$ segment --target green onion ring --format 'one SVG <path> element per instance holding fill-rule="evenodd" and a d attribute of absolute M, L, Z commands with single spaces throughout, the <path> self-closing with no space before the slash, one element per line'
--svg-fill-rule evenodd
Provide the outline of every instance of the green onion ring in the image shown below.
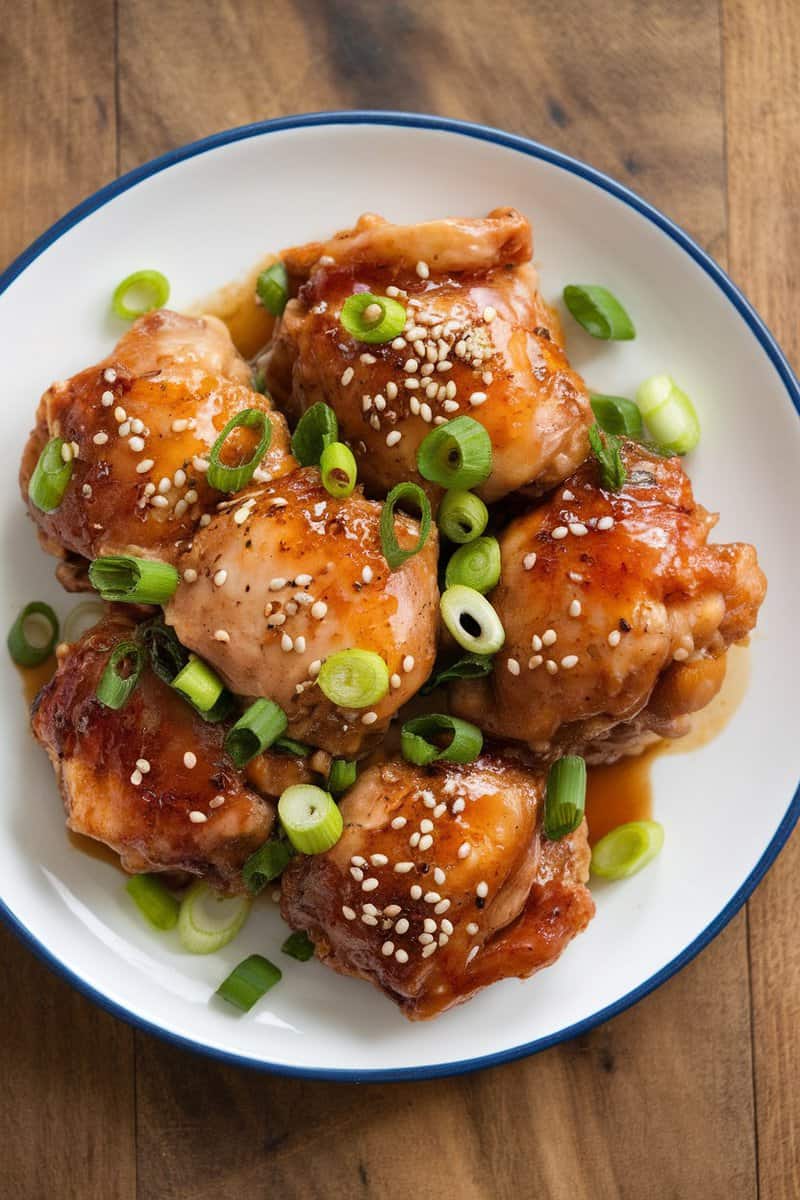
<path fill-rule="evenodd" d="M 272 315 L 277 317 L 281 316 L 287 304 L 289 287 L 287 270 L 283 262 L 275 262 L 259 274 L 256 284 L 256 292 L 264 308 Z"/>
<path fill-rule="evenodd" d="M 209 465 L 206 476 L 209 486 L 227 493 L 235 492 L 246 486 L 262 459 L 271 442 L 272 427 L 267 413 L 260 409 L 248 408 L 240 412 L 228 421 L 216 440 L 209 454 Z M 259 441 L 247 461 L 235 467 L 223 464 L 220 460 L 220 454 L 227 439 L 233 430 L 238 427 L 260 429 Z"/>
<path fill-rule="evenodd" d="M 394 570 L 423 549 L 426 543 L 431 527 L 431 507 L 427 496 L 419 485 L 409 482 L 403 482 L 392 488 L 385 500 L 380 517 L 380 535 L 383 554 L 390 569 Z M 419 536 L 416 544 L 410 549 L 401 548 L 394 529 L 395 509 L 400 502 L 411 503 L 420 509 L 419 528 Z"/>
<path fill-rule="evenodd" d="M 10 656 L 17 665 L 25 667 L 38 666 L 49 658 L 57 644 L 59 633 L 59 624 L 57 616 L 51 606 L 43 602 L 35 601 L 29 603 L 22 609 L 11 627 L 7 636 L 7 645 Z M 46 641 L 39 644 L 32 643 L 25 632 L 25 625 L 31 618 L 42 618 L 49 625 L 50 633 Z"/>
<path fill-rule="evenodd" d="M 142 914 L 153 927 L 161 931 L 171 930 L 177 925 L 179 912 L 179 903 L 157 876 L 150 874 L 133 875 L 126 883 L 126 890 Z"/>
<path fill-rule="evenodd" d="M 694 405 L 686 393 L 681 390 L 670 376 L 665 374 L 651 377 L 641 385 L 637 392 L 638 405 L 659 450 L 667 453 L 684 455 L 695 448 L 700 438 L 700 424 Z"/>
<path fill-rule="evenodd" d="M 440 598 L 440 611 L 445 625 L 458 644 L 472 653 L 485 656 L 496 653 L 502 646 L 505 640 L 505 632 L 496 611 L 480 592 L 472 588 L 457 584 L 447 588 Z"/>
<path fill-rule="evenodd" d="M 303 962 L 310 960 L 314 954 L 315 947 L 305 931 L 298 931 L 290 934 L 281 946 L 282 952 L 298 961 Z"/>
<path fill-rule="evenodd" d="M 582 757 L 572 755 L 562 757 L 550 767 L 547 780 L 543 824 L 544 835 L 553 842 L 561 839 L 578 828 L 584 817 L 586 790 L 586 764 Z"/>
<path fill-rule="evenodd" d="M 343 830 L 343 819 L 340 811 L 330 794 L 322 789 L 311 784 L 297 784 L 285 789 L 278 802 L 278 812 L 282 827 L 295 849 L 302 854 L 324 853 L 337 843 Z"/>
<path fill-rule="evenodd" d="M 481 537 L 461 547 L 451 556 L 446 568 L 445 579 L 446 588 L 459 584 L 475 589 L 483 595 L 492 590 L 499 581 L 501 572 L 501 555 L 499 543 L 495 537 Z"/>
<path fill-rule="evenodd" d="M 249 1012 L 259 999 L 282 979 L 282 974 L 279 968 L 266 958 L 258 954 L 254 954 L 241 961 L 219 986 L 216 994 L 243 1012 Z"/>
<path fill-rule="evenodd" d="M 353 761 L 342 759 L 334 759 L 331 764 L 327 782 L 328 790 L 335 796 L 339 795 L 348 790 L 355 782 L 357 775 L 357 764 Z"/>
<path fill-rule="evenodd" d="M 261 698 L 255 701 L 229 731 L 225 740 L 225 749 L 237 767 L 242 768 L 253 758 L 269 747 L 287 729 L 288 721 L 283 710 L 272 700 Z"/>
<path fill-rule="evenodd" d="M 460 719 L 444 714 L 426 714 L 405 722 L 401 731 L 401 752 L 406 760 L 417 765 L 425 765 L 436 760 L 440 760 L 467 763 L 475 761 L 480 754 L 483 746 L 483 735 L 478 727 Z M 429 739 L 437 733 L 451 733 L 451 739 L 443 750 Z"/>
<path fill-rule="evenodd" d="M 186 950 L 195 954 L 207 954 L 215 952 L 231 942 L 239 932 L 249 915 L 252 903 L 249 897 L 220 895 L 205 882 L 199 880 L 188 889 L 181 901 L 178 920 L 178 931 L 181 943 Z"/>
<path fill-rule="evenodd" d="M 132 273 L 120 282 L 115 289 L 112 296 L 111 305 L 116 316 L 123 320 L 132 321 L 152 310 L 163 308 L 169 299 L 170 287 L 168 279 L 158 270 L 144 269 Z M 136 308 L 127 301 L 128 293 L 134 291 L 144 293 L 147 301 Z"/>
<path fill-rule="evenodd" d="M 287 842 L 273 837 L 263 845 L 246 860 L 242 868 L 242 876 L 246 887 L 253 896 L 260 893 L 264 887 L 282 874 L 294 853 L 292 846 Z"/>
<path fill-rule="evenodd" d="M 324 661 L 317 677 L 317 681 L 324 695 L 334 704 L 342 708 L 350 709 L 365 708 L 380 701 L 389 691 L 389 670 L 383 658 L 375 652 L 357 648 L 335 652 Z"/>
<path fill-rule="evenodd" d="M 593 337 L 604 340 L 630 340 L 636 337 L 634 325 L 625 309 L 612 293 L 602 286 L 592 285 L 567 285 L 563 291 L 564 303 L 575 320 Z"/>
<path fill-rule="evenodd" d="M 129 640 L 118 643 L 111 655 L 97 686 L 96 697 L 104 706 L 113 710 L 119 710 L 127 703 L 137 684 L 144 665 L 144 656 L 142 648 L 135 642 Z M 129 675 L 124 677 L 119 674 L 118 667 L 128 659 L 132 659 L 133 665 Z"/>
<path fill-rule="evenodd" d="M 460 544 L 469 543 L 483 533 L 488 522 L 488 510 L 484 502 L 474 493 L 461 489 L 454 488 L 446 492 L 440 504 L 437 516 L 437 523 L 441 531 L 450 541 Z"/>
<path fill-rule="evenodd" d="M 72 475 L 74 465 L 71 446 L 60 438 L 52 438 L 47 442 L 40 455 L 29 482 L 28 496 L 32 504 L 44 512 L 51 512 L 59 508 Z M 64 458 L 64 446 L 69 446 L 67 451 L 69 458 Z"/>
<path fill-rule="evenodd" d="M 311 406 L 301 417 L 291 438 L 292 453 L 301 466 L 314 466 L 320 463 L 324 448 L 338 440 L 338 423 L 335 412 L 326 404 L 320 401 Z"/>
<path fill-rule="evenodd" d="M 343 443 L 336 441 L 324 447 L 320 462 L 320 472 L 323 485 L 328 493 L 335 498 L 343 499 L 351 495 L 356 485 L 357 475 L 356 461 L 349 447 Z"/>
<path fill-rule="evenodd" d="M 163 605 L 171 598 L 178 586 L 179 578 L 176 568 L 168 563 L 129 556 L 104 556 L 93 560 L 89 567 L 89 580 L 105 601 Z"/>
<path fill-rule="evenodd" d="M 608 879 L 617 880 L 630 877 L 650 862 L 661 850 L 664 840 L 664 828 L 659 822 L 649 820 L 628 822 L 615 828 L 598 841 L 592 850 L 592 873 Z"/>
<path fill-rule="evenodd" d="M 417 464 L 419 472 L 424 478 L 445 488 L 469 489 L 484 483 L 492 471 L 492 444 L 489 434 L 481 423 L 468 416 L 460 416 L 434 429 L 424 438 L 417 451 Z"/>
<path fill-rule="evenodd" d="M 392 298 L 374 295 L 370 293 L 356 293 L 347 298 L 342 307 L 340 319 L 345 330 L 361 342 L 373 344 L 389 342 L 402 333 L 406 319 L 406 311 L 400 303 Z"/>

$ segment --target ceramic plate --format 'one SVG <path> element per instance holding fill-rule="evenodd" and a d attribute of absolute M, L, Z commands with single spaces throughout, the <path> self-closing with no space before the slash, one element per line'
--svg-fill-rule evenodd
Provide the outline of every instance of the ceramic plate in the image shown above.
<path fill-rule="evenodd" d="M 284 927 L 270 902 L 259 906 L 237 942 L 209 959 L 184 954 L 175 936 L 150 934 L 126 896 L 118 870 L 71 847 L 50 766 L 30 738 L 18 676 L 2 654 L 0 777 L 0 908 L 28 944 L 74 984 L 120 1016 L 176 1041 L 224 1058 L 289 1073 L 356 1079 L 448 1074 L 515 1058 L 581 1032 L 629 1005 L 679 969 L 729 921 L 772 862 L 798 817 L 796 607 L 799 559 L 787 537 L 787 521 L 800 510 L 800 395 L 796 381 L 767 329 L 720 269 L 672 223 L 627 190 L 585 165 L 531 142 L 484 128 L 420 116 L 345 113 L 290 118 L 223 133 L 160 158 L 103 189 L 53 226 L 0 279 L 4 391 L 0 422 L 8 466 L 2 477 L 2 617 L 5 628 L 28 598 L 47 598 L 63 617 L 74 603 L 53 581 L 53 561 L 40 551 L 17 494 L 16 466 L 44 387 L 105 355 L 122 330 L 108 317 L 109 295 L 116 282 L 140 266 L 157 266 L 169 276 L 178 309 L 246 270 L 266 251 L 327 234 L 369 209 L 405 223 L 445 215 L 482 215 L 497 205 L 514 205 L 531 218 L 544 296 L 557 300 L 565 282 L 603 283 L 624 300 L 637 324 L 633 343 L 597 343 L 569 324 L 571 359 L 596 391 L 628 395 L 649 374 L 668 369 L 695 400 L 704 432 L 689 467 L 698 499 L 721 513 L 718 537 L 755 542 L 771 587 L 749 652 L 750 680 L 743 700 L 719 737 L 692 753 L 660 756 L 654 766 L 655 814 L 667 829 L 663 853 L 647 870 L 625 883 L 596 887 L 597 917 L 556 966 L 523 983 L 507 980 L 431 1023 L 408 1024 L 378 991 L 312 963 L 299 964 L 278 953 Z M 280 960 L 285 979 L 245 1018 L 213 998 L 214 988 L 236 961 L 257 950 Z"/>

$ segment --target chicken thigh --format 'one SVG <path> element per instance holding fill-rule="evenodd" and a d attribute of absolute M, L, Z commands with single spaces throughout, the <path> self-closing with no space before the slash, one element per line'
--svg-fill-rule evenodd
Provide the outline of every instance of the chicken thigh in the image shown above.
<path fill-rule="evenodd" d="M 606 491 L 600 484 L 597 463 L 592 458 L 545 503 L 512 521 L 500 538 L 502 560 L 501 581 L 488 596 L 505 628 L 506 642 L 496 657 L 493 674 L 481 680 L 458 680 L 451 689 L 451 710 L 493 734 L 526 742 L 537 753 L 551 758 L 568 752 L 585 754 L 590 761 L 610 761 L 624 752 L 635 752 L 659 736 L 679 736 L 688 730 L 688 714 L 706 705 L 722 684 L 726 648 L 746 637 L 755 624 L 767 585 L 752 545 L 707 545 L 707 537 L 718 519 L 694 501 L 691 486 L 678 458 L 664 459 L 629 441 L 622 452 L 629 476 L 621 492 Z"/>
<path fill-rule="evenodd" d="M 295 417 L 318 400 L 326 401 L 336 412 L 342 433 L 357 455 L 360 476 L 370 494 L 383 495 L 402 480 L 413 480 L 430 488 L 417 472 L 416 451 L 432 428 L 460 415 L 469 415 L 487 428 L 493 447 L 493 471 L 479 492 L 489 502 L 527 484 L 544 489 L 565 478 L 585 458 L 591 413 L 585 386 L 566 359 L 557 318 L 539 296 L 528 222 L 513 209 L 498 209 L 482 220 L 440 220 L 413 226 L 395 226 L 371 214 L 361 218 L 355 229 L 282 255 L 298 294 L 288 303 L 266 360 L 268 389 Z M 368 345 L 347 333 L 339 320 L 344 301 L 356 292 L 367 292 L 396 299 L 406 310 L 405 328 L 392 342 Z"/>
<path fill-rule="evenodd" d="M 229 891 L 243 890 L 240 871 L 245 859 L 267 840 L 275 822 L 275 807 L 251 790 L 222 747 L 229 723 L 211 724 L 201 718 L 193 708 L 146 666 L 126 705 L 117 711 L 102 705 L 95 693 L 113 648 L 135 636 L 136 624 L 116 611 L 63 652 L 55 677 L 42 690 L 34 703 L 32 721 L 34 735 L 47 751 L 61 787 L 69 829 L 107 844 L 120 855 L 122 866 L 129 871 L 184 871 L 207 878 L 214 886 Z"/>
<path fill-rule="evenodd" d="M 555 961 L 571 939 L 586 927 L 595 909 L 587 887 L 589 856 L 585 824 L 561 842 L 549 842 L 541 832 L 544 778 L 512 758 L 487 752 L 468 765 L 440 762 L 421 768 L 400 760 L 372 766 L 362 774 L 340 804 L 345 828 L 339 841 L 327 854 L 295 857 L 283 875 L 281 911 L 291 927 L 308 931 L 322 961 L 341 973 L 367 979 L 384 990 L 410 1019 L 429 1019 L 503 977 L 526 977 Z"/>
<path fill-rule="evenodd" d="M 433 667 L 438 617 L 437 538 L 433 527 L 422 550 L 391 571 L 383 555 L 379 527 L 382 506 L 356 493 L 340 501 L 325 491 L 316 468 L 307 468 L 238 496 L 197 533 L 192 546 L 180 559 L 181 582 L 164 615 L 182 643 L 210 663 L 238 695 L 272 698 L 289 717 L 289 736 L 333 753 L 356 755 L 385 729 L 398 708 L 418 690 Z M 364 710 L 341 710 L 327 700 L 315 680 L 323 662 L 333 652 L 356 648 L 376 652 L 386 661 L 392 684 L 384 698 Z M 402 548 L 415 545 L 420 525 L 398 511 L 394 530 Z"/>
<path fill-rule="evenodd" d="M 250 390 L 250 370 L 237 353 L 223 324 L 213 317 L 190 318 L 165 310 L 151 313 L 137 320 L 106 359 L 63 382 L 53 384 L 41 399 L 35 426 L 23 455 L 20 477 L 21 489 L 45 549 L 59 557 L 78 556 L 87 560 L 103 554 L 142 553 L 172 561 L 205 512 L 212 510 L 219 496 L 205 481 L 209 452 L 226 422 L 246 407 L 269 411 L 267 398 Z M 39 455 L 49 438 L 61 436 L 74 453 L 74 470 L 60 506 L 47 514 L 28 499 L 28 486 Z M 258 471 L 262 478 L 277 477 L 296 465 L 288 449 L 288 432 L 282 415 L 270 411 L 271 442 Z M 236 428 L 226 443 L 225 455 L 247 457 L 252 432 Z M 62 571 L 62 581 L 69 585 L 69 571 Z"/>

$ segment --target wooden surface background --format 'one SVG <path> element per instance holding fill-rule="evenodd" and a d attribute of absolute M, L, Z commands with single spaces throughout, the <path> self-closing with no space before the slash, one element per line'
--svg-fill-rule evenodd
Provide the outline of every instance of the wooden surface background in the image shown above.
<path fill-rule="evenodd" d="M 749 904 L 700 958 L 648 999 L 593 1033 L 525 1061 L 454 1080 L 357 1087 L 289 1080 L 232 1069 L 169 1047 L 107 1016 L 43 968 L 4 928 L 0 932 L 0 1197 L 18 1200 L 207 1200 L 240 1196 L 418 1198 L 542 1197 L 551 1200 L 786 1198 L 800 1197 L 800 954 L 795 915 L 800 904 L 800 837 L 797 833 Z M 723 263 L 764 315 L 797 367 L 800 363 L 797 311 L 800 252 L 800 7 L 796 0 L 561 0 L 447 0 L 277 0 L 0 0 L 0 266 L 68 208 L 118 174 L 172 147 L 229 126 L 296 111 L 353 107 L 423 110 L 493 124 L 565 149 L 629 184 L 676 219 Z"/>

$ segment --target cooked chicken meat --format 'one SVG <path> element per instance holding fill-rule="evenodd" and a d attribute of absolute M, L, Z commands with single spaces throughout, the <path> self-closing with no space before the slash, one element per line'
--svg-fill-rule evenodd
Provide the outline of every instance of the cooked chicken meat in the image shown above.
<path fill-rule="evenodd" d="M 135 635 L 135 623 L 123 615 L 114 614 L 93 628 L 62 655 L 56 675 L 35 700 L 32 722 L 33 732 L 50 756 L 62 792 L 69 829 L 110 845 L 127 871 L 180 871 L 200 875 L 223 890 L 242 890 L 240 871 L 245 859 L 267 840 L 274 825 L 275 807 L 252 790 L 222 748 L 228 725 L 208 723 L 177 693 L 145 667 L 129 700 L 121 710 L 108 709 L 97 699 L 96 690 L 114 647 Z"/>
<path fill-rule="evenodd" d="M 565 479 L 585 457 L 591 412 L 584 382 L 569 368 L 556 316 L 541 299 L 531 257 L 531 232 L 527 221 L 513 209 L 498 209 L 482 220 L 442 220 L 408 227 L 392 225 L 373 215 L 362 217 L 354 230 L 284 253 L 284 261 L 295 282 L 306 280 L 286 308 L 267 361 L 267 381 L 274 398 L 297 416 L 320 399 L 335 409 L 343 437 L 352 445 L 367 492 L 382 495 L 399 482 L 410 479 L 424 484 L 417 471 L 415 454 L 432 427 L 460 415 L 469 415 L 485 425 L 493 445 L 493 470 L 480 492 L 488 502 L 530 483 L 542 490 Z M 343 304 L 356 291 L 396 298 L 407 310 L 403 334 L 387 344 L 366 344 L 349 335 L 339 321 Z"/>
<path fill-rule="evenodd" d="M 555 961 L 572 938 L 586 927 L 595 909 L 586 886 L 590 861 L 585 825 L 558 843 L 548 841 L 541 832 L 543 778 L 515 760 L 488 752 L 469 765 L 439 762 L 423 769 L 398 759 L 365 770 L 340 804 L 345 826 L 340 840 L 327 854 L 296 857 L 283 875 L 281 912 L 292 928 L 308 930 L 321 960 L 341 973 L 358 976 L 383 989 L 411 1020 L 430 1018 L 503 977 L 526 977 Z"/>
<path fill-rule="evenodd" d="M 206 483 L 207 456 L 226 422 L 244 408 L 270 409 L 268 400 L 250 389 L 250 370 L 235 350 L 225 327 L 215 317 L 188 318 L 164 309 L 138 319 L 107 358 L 62 383 L 54 383 L 44 395 L 23 457 L 20 478 L 22 492 L 46 550 L 60 557 L 79 556 L 87 560 L 102 554 L 142 553 L 170 561 L 219 497 Z M 74 470 L 59 508 L 45 514 L 28 499 L 29 480 L 45 443 L 58 435 L 75 449 Z M 258 471 L 264 479 L 279 476 L 296 465 L 288 450 L 288 432 L 282 415 L 270 411 L 271 443 Z M 226 443 L 225 455 L 247 457 L 253 435 L 250 430 L 236 429 Z"/>
<path fill-rule="evenodd" d="M 752 546 L 706 544 L 717 518 L 694 501 L 691 486 L 678 458 L 664 459 L 629 441 L 623 451 L 629 479 L 619 494 L 600 487 L 596 461 L 590 460 L 545 503 L 513 521 L 501 536 L 502 578 L 489 597 L 505 628 L 506 640 L 489 678 L 454 683 L 451 694 L 452 710 L 497 735 L 526 742 L 539 754 L 585 753 L 590 761 L 612 759 L 621 753 L 638 750 L 655 736 L 680 736 L 688 728 L 688 714 L 706 705 L 723 682 L 725 650 L 752 631 L 767 586 Z"/>
<path fill-rule="evenodd" d="M 180 559 L 181 583 L 164 614 L 182 643 L 211 664 L 238 695 L 269 697 L 283 708 L 289 719 L 289 736 L 333 753 L 355 755 L 385 729 L 398 708 L 418 690 L 433 667 L 438 617 L 437 538 L 433 528 L 422 551 L 391 572 L 382 553 L 379 527 L 381 506 L 357 493 L 337 501 L 322 487 L 318 470 L 310 467 L 241 494 L 196 534 L 192 547 Z M 334 652 L 354 648 L 376 652 L 384 659 L 393 682 L 386 697 L 364 710 L 340 710 L 329 702 L 315 681 L 322 662 Z M 418 541 L 419 525 L 414 519 L 397 512 L 394 529 L 401 547 L 411 547 Z"/>

